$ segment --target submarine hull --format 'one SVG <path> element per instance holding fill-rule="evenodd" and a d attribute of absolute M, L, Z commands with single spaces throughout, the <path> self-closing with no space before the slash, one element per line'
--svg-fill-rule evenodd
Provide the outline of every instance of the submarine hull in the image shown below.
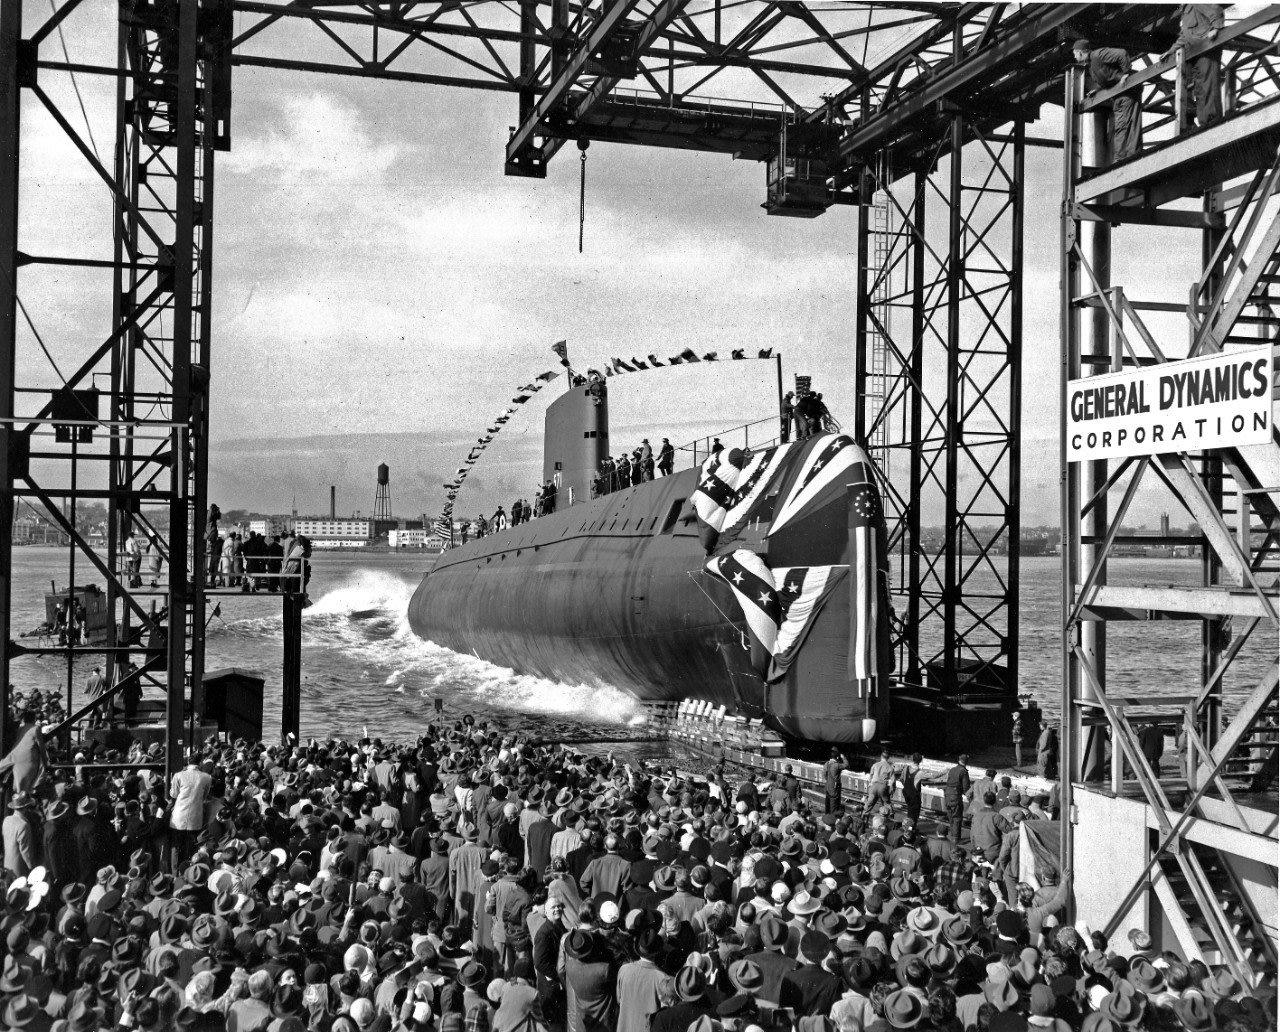
<path fill-rule="evenodd" d="M 887 730 L 888 694 L 849 680 L 851 591 L 834 590 L 812 620 L 801 647 L 783 676 L 767 684 L 753 660 L 748 621 L 724 580 L 706 571 L 707 555 L 692 501 L 701 470 L 692 469 L 600 497 L 446 551 L 418 588 L 410 604 L 409 619 L 413 632 L 442 646 L 527 674 L 567 683 L 610 684 L 644 701 L 706 700 L 732 714 L 761 717 L 779 732 L 806 739 L 844 743 L 866 742 Z M 715 547 L 716 555 L 739 547 L 756 553 L 771 565 L 802 566 L 847 563 L 848 505 L 842 493 L 783 533 L 768 538 L 768 519 L 755 520 Z M 796 460 L 822 442 L 797 447 Z"/>

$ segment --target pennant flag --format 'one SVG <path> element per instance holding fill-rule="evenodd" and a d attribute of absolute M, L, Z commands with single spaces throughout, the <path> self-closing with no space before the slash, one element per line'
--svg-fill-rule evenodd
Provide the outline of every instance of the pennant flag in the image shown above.
<path fill-rule="evenodd" d="M 645 370 L 649 367 L 644 362 L 633 357 L 631 360 L 632 365 L 638 370 Z"/>
<path fill-rule="evenodd" d="M 606 366 L 606 372 L 602 373 L 598 370 L 594 368 L 589 368 L 587 372 L 588 380 L 601 380 L 605 379 L 606 375 L 611 375 L 611 373 Z"/>
<path fill-rule="evenodd" d="M 562 366 L 568 368 L 570 364 L 568 359 L 567 346 L 567 340 L 561 340 L 552 345 L 552 349 L 559 359 Z"/>
<path fill-rule="evenodd" d="M 734 360 L 743 360 L 745 355 L 744 349 L 734 349 L 731 353 L 731 358 Z"/>
<path fill-rule="evenodd" d="M 717 360 L 718 352 L 710 352 L 702 356 L 702 361 L 712 362 Z"/>
<path fill-rule="evenodd" d="M 613 368 L 618 372 L 630 372 L 635 371 L 633 367 L 621 359 L 616 357 L 612 359 Z"/>
<path fill-rule="evenodd" d="M 773 348 L 769 348 L 760 350 L 758 354 L 758 358 L 763 359 L 767 359 L 772 357 L 773 352 Z"/>
<path fill-rule="evenodd" d="M 510 417 L 504 414 L 499 416 L 495 419 L 495 423 L 500 426 L 505 424 L 509 419 Z"/>
<path fill-rule="evenodd" d="M 682 358 L 679 356 L 674 356 L 669 358 L 669 364 L 674 365 L 678 365 L 682 363 Z"/>
<path fill-rule="evenodd" d="M 775 646 L 781 615 L 781 606 L 771 573 L 758 555 L 746 550 L 738 550 L 729 555 L 716 557 L 706 563 L 707 570 L 727 583 L 740 607 L 753 639 L 752 660 L 758 671 L 763 674 L 767 670 Z"/>
<path fill-rule="evenodd" d="M 513 404 L 517 404 L 517 405 L 526 403 L 529 399 L 529 396 L 523 395 L 516 397 L 512 399 Z"/>
<path fill-rule="evenodd" d="M 648 360 L 651 366 L 656 367 L 660 367 L 664 364 L 657 358 L 655 354 L 651 354 L 648 356 Z"/>
<path fill-rule="evenodd" d="M 531 382 L 519 388 L 518 389 L 518 393 L 530 394 L 535 393 L 542 388 L 535 382 Z"/>
<path fill-rule="evenodd" d="M 612 366 L 606 365 L 605 372 L 607 377 L 611 377 L 615 375 L 614 371 Z"/>
<path fill-rule="evenodd" d="M 878 489 L 869 477 L 869 469 L 867 478 L 853 487 L 849 497 L 849 537 L 848 548 L 853 574 L 850 603 L 851 634 L 849 646 L 848 679 L 857 682 L 859 693 L 870 692 L 879 673 L 878 650 L 880 642 L 877 532 L 883 520 Z"/>
<path fill-rule="evenodd" d="M 800 514 L 818 507 L 836 492 L 843 492 L 847 484 L 872 481 L 870 462 L 867 454 L 846 435 L 819 435 L 809 440 L 811 448 L 784 497 L 775 511 L 769 533 L 774 534 Z"/>
<path fill-rule="evenodd" d="M 817 615 L 845 578 L 848 568 L 843 566 L 780 568 L 772 572 L 776 583 L 781 610 L 781 620 L 773 651 L 773 655 L 767 680 L 771 682 L 780 680 L 786 673 L 807 636 Z"/>
<path fill-rule="evenodd" d="M 686 348 L 681 353 L 681 358 L 688 362 L 692 363 L 700 361 L 697 355 L 691 348 Z"/>
<path fill-rule="evenodd" d="M 544 383 L 549 382 L 557 378 L 558 374 L 556 371 L 552 370 L 539 374 L 535 379 Z M 541 389 L 540 387 L 535 389 Z"/>

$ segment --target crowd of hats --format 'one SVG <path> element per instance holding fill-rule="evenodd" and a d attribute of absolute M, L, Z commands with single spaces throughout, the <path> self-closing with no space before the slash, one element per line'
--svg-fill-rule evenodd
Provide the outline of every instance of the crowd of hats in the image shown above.
<path fill-rule="evenodd" d="M 819 814 L 787 785 L 679 777 L 493 731 L 471 722 L 436 726 L 411 745 L 331 740 L 288 748 L 210 743 L 194 761 L 213 777 L 206 820 L 190 856 L 177 856 L 164 819 L 165 786 L 146 772 L 44 780 L 36 792 L 46 821 L 99 821 L 101 861 L 86 877 L 83 857 L 4 875 L 0 1019 L 8 1029 L 96 1032 L 110 1028 L 368 1032 L 471 1029 L 772 1030 L 867 1030 L 1155 1032 L 1259 1032 L 1276 1027 L 1275 995 L 1243 985 L 1232 971 L 1156 951 L 1142 931 L 1109 943 L 1100 933 L 1056 921 L 1071 882 L 1046 871 L 1039 891 L 1022 884 L 1006 899 L 1001 874 L 883 807 Z M 633 988 L 647 971 L 655 988 L 640 999 Z M 456 874 L 438 893 L 442 867 Z"/>

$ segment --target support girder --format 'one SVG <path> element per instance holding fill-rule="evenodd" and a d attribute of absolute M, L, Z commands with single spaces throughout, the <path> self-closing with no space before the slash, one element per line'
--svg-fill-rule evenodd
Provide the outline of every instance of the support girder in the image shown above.
<path fill-rule="evenodd" d="M 599 54 L 617 30 L 638 6 L 639 0 L 618 0 L 607 7 L 588 35 L 536 103 L 533 111 L 515 131 L 507 142 L 506 163 L 508 167 L 531 164 L 536 166 L 542 162 L 541 155 L 535 153 L 534 139 L 539 126 L 565 99 L 592 56 Z"/>

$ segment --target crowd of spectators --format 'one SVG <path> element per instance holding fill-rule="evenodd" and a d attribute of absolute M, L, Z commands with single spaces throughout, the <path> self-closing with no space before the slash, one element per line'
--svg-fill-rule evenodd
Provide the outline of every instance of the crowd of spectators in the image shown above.
<path fill-rule="evenodd" d="M 168 782 L 156 769 L 51 768 L 42 760 L 13 767 L 4 828 L 3 927 L 6 949 L 0 979 L 0 1020 L 7 1029 L 275 1032 L 516 1032 L 676 1032 L 717 1030 L 1003 1032 L 1260 1031 L 1276 1025 L 1275 996 L 1250 993 L 1229 972 L 1154 950 L 1143 932 L 1118 941 L 1060 920 L 1073 872 L 1011 872 L 1008 857 L 904 816 L 890 797 L 811 804 L 792 773 L 763 784 L 717 769 L 704 780 L 500 733 L 469 720 L 433 725 L 413 744 L 328 739 L 284 748 L 243 741 L 206 743 Z M 1031 809 L 1007 792 L 1002 810 L 972 822 L 984 834 L 1010 834 Z M 23 740 L 39 739 L 41 727 L 30 714 Z"/>

